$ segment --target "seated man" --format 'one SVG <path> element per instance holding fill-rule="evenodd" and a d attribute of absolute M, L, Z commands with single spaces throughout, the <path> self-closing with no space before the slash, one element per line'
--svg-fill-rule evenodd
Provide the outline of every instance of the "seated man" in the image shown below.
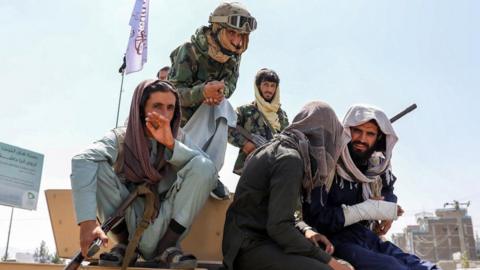
<path fill-rule="evenodd" d="M 342 127 L 333 111 L 326 103 L 313 102 L 306 105 L 294 119 L 293 123 L 271 141 L 256 150 L 248 159 L 236 189 L 234 200 L 228 209 L 224 229 L 223 248 L 224 264 L 227 269 L 243 270 L 268 269 L 303 270 L 322 269 L 349 270 L 347 266 L 342 265 L 329 254 L 334 250 L 329 241 L 322 235 L 310 236 L 312 240 L 307 239 L 300 230 L 306 227 L 295 223 L 294 215 L 301 193 L 308 200 L 312 189 L 327 181 L 332 174 L 341 151 L 347 140 Z M 326 251 L 319 247 L 318 241 L 326 246 Z"/>
<path fill-rule="evenodd" d="M 85 257 L 89 244 L 98 237 L 105 243 L 108 239 L 96 220 L 97 212 L 101 221 L 109 217 L 136 186 L 146 182 L 157 199 L 151 204 L 142 198 L 137 198 L 126 212 L 125 221 L 112 230 L 113 235 L 118 243 L 110 253 L 105 253 L 100 256 L 100 265 L 121 265 L 126 250 L 135 250 L 137 243 L 128 242 L 138 234 L 142 236 L 138 243 L 138 251 L 144 259 L 164 264 L 171 267 L 196 267 L 196 259 L 192 256 L 182 254 L 177 245 L 191 225 L 194 217 L 202 207 L 215 184 L 217 172 L 212 162 L 202 155 L 201 151 L 194 150 L 185 136 L 181 136 L 179 125 L 181 117 L 178 94 L 173 86 L 165 81 L 146 80 L 138 85 L 133 95 L 127 127 L 115 129 L 73 158 L 71 180 L 77 221 L 80 227 L 80 240 L 82 252 Z M 142 217 L 149 207 L 154 207 L 155 213 L 150 219 L 148 227 L 144 228 L 143 236 L 139 230 Z M 131 263 L 126 257 L 123 267 Z M 133 254 L 132 262 L 137 258 L 137 254 Z M 135 245 L 127 249 L 126 244 Z"/>
<path fill-rule="evenodd" d="M 351 263 L 356 270 L 366 270 L 439 269 L 431 263 L 423 261 L 414 255 L 407 254 L 390 242 L 381 240 L 377 234 L 384 235 L 388 230 L 395 219 L 404 212 L 396 203 L 397 199 L 393 192 L 393 186 L 396 180 L 391 171 L 390 162 L 394 145 L 397 141 L 397 137 L 389 120 L 383 111 L 373 107 L 361 105 L 351 107 L 347 113 L 343 122 L 345 130 L 352 138 L 344 150 L 339 160 L 335 176 L 324 186 L 313 189 L 311 203 L 303 203 L 303 216 L 306 222 L 328 237 L 336 247 L 334 255 Z M 374 232 L 369 228 L 372 221 L 382 220 L 375 225 Z"/>
<path fill-rule="evenodd" d="M 279 77 L 275 71 L 269 69 L 263 68 L 256 74 L 254 86 L 255 101 L 249 104 L 244 105 L 237 108 L 237 126 L 246 130 L 251 140 L 234 128 L 229 128 L 229 142 L 233 145 L 240 148 L 238 156 L 234 166 L 233 172 L 240 175 L 243 168 L 244 162 L 247 155 L 265 142 L 272 139 L 273 135 L 281 131 L 289 125 L 287 115 L 280 107 L 280 98 Z"/>

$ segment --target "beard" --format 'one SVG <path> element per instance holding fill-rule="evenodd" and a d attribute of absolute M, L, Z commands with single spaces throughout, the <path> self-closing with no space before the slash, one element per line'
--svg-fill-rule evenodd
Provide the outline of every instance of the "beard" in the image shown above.
<path fill-rule="evenodd" d="M 259 91 L 262 98 L 267 102 L 272 103 L 270 102 L 274 99 L 275 95 L 276 94 L 272 94 L 269 98 L 265 97 L 265 96 L 260 89 L 259 87 Z"/>
<path fill-rule="evenodd" d="M 269 98 L 267 98 L 262 95 L 263 99 L 267 102 L 271 103 L 271 102 L 273 99 L 273 95 Z"/>
<path fill-rule="evenodd" d="M 369 148 L 368 145 L 358 142 L 349 142 L 348 145 L 348 149 L 353 162 L 359 168 L 365 167 L 367 164 L 369 158 L 370 158 L 374 151 L 374 146 L 370 147 Z M 362 144 L 368 147 L 367 150 L 363 152 L 361 152 L 357 150 L 352 146 L 355 144 Z"/>

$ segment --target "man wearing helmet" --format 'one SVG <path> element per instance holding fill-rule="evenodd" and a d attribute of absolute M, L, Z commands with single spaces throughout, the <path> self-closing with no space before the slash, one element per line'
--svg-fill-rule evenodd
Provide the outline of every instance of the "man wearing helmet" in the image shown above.
<path fill-rule="evenodd" d="M 311 203 L 303 203 L 303 216 L 306 222 L 320 233 L 325 234 L 332 242 L 335 247 L 334 255 L 351 263 L 356 270 L 405 270 L 409 269 L 424 270 L 440 269 L 435 265 L 423 260 L 412 254 L 407 254 L 389 241 L 383 241 L 379 236 L 386 234 L 394 220 L 403 214 L 403 210 L 397 203 L 397 198 L 393 191 L 396 178 L 392 173 L 390 164 L 393 148 L 398 139 L 390 122 L 383 110 L 367 105 L 355 105 L 350 108 L 344 119 L 343 126 L 349 138 L 348 147 L 344 148 L 337 163 L 335 175 L 324 186 L 313 189 L 311 195 Z M 373 223 L 373 231 L 369 228 Z"/>
<path fill-rule="evenodd" d="M 239 67 L 241 56 L 248 46 L 249 33 L 255 30 L 257 25 L 256 21 L 244 6 L 236 2 L 220 4 L 209 17 L 209 26 L 201 26 L 192 37 L 190 42 L 186 42 L 175 49 L 170 56 L 172 63 L 169 79 L 176 87 L 180 93 L 182 114 L 181 125 L 186 133 L 195 132 L 194 141 L 211 157 L 219 172 L 223 164 L 228 134 L 228 126 L 232 127 L 236 126 L 236 115 L 231 105 L 225 98 L 229 98 L 235 90 L 239 72 Z M 217 187 L 213 193 L 214 197 L 221 198 L 228 198 L 228 192 L 219 181 Z"/>

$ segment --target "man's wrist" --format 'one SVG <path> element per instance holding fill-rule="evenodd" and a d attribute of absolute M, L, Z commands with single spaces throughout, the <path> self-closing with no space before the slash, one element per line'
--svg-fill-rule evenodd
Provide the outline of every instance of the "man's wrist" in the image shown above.
<path fill-rule="evenodd" d="M 175 144 L 175 140 L 173 140 L 170 142 L 165 144 L 165 147 L 170 150 L 173 151 Z"/>
<path fill-rule="evenodd" d="M 97 226 L 98 224 L 99 223 L 95 220 L 86 220 L 81 222 L 77 225 L 82 226 L 93 226 L 93 225 Z"/>
<path fill-rule="evenodd" d="M 302 233 L 305 234 L 306 232 L 310 230 L 310 231 L 317 232 L 315 229 L 309 226 L 302 228 Z"/>
<path fill-rule="evenodd" d="M 207 98 L 206 93 L 206 87 L 203 87 L 202 92 L 202 96 L 204 100 Z"/>
<path fill-rule="evenodd" d="M 202 94 L 204 98 L 204 99 L 208 98 L 207 91 L 208 93 L 208 89 L 207 87 L 209 83 L 207 82 L 203 84 L 202 90 Z"/>

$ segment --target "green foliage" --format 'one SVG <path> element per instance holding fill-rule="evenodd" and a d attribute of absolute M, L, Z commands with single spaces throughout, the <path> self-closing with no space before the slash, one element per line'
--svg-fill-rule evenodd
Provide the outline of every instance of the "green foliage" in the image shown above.
<path fill-rule="evenodd" d="M 468 268 L 470 267 L 469 260 L 467 254 L 463 253 L 461 257 L 461 262 L 462 268 Z"/>
<path fill-rule="evenodd" d="M 48 249 L 46 246 L 46 242 L 42 240 L 39 248 L 36 249 L 34 254 L 34 258 L 35 262 L 40 263 L 47 263 L 60 264 L 64 264 L 64 260 L 59 257 L 57 252 L 53 253 L 55 254 L 50 254 Z"/>
<path fill-rule="evenodd" d="M 52 256 L 51 263 L 56 264 L 64 264 L 65 262 L 65 260 L 59 257 L 58 252 L 57 252 Z"/>
<path fill-rule="evenodd" d="M 35 262 L 42 263 L 49 263 L 51 260 L 51 256 L 47 247 L 46 246 L 46 242 L 42 240 L 39 248 L 36 249 L 34 254 L 34 258 Z"/>

